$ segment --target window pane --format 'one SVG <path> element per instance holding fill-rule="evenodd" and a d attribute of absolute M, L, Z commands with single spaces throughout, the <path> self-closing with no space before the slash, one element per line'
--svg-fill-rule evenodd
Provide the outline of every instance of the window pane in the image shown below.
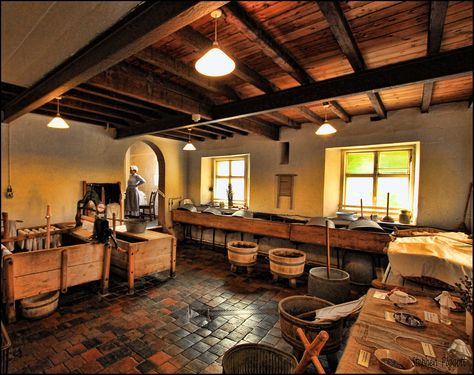
<path fill-rule="evenodd" d="M 346 205 L 360 205 L 360 199 L 363 199 L 363 205 L 372 205 L 373 179 L 368 177 L 348 177 L 346 180 Z"/>
<path fill-rule="evenodd" d="M 379 159 L 379 174 L 409 174 L 410 152 L 406 150 L 402 151 L 388 151 L 380 152 Z"/>
<path fill-rule="evenodd" d="M 377 206 L 386 207 L 387 201 L 387 193 L 390 192 L 390 209 L 395 208 L 403 208 L 410 209 L 409 200 L 409 178 L 407 177 L 394 178 L 390 177 L 381 177 L 378 179 L 377 198 Z"/>
<path fill-rule="evenodd" d="M 233 160 L 235 161 L 231 161 L 231 170 L 232 176 L 244 176 L 245 170 L 245 161 L 243 160 Z"/>
<path fill-rule="evenodd" d="M 243 201 L 244 199 L 244 179 L 242 178 L 233 178 L 231 179 L 233 194 L 233 199 Z"/>
<path fill-rule="evenodd" d="M 347 168 L 346 173 L 351 174 L 372 174 L 374 166 L 374 153 L 347 153 Z"/>
<path fill-rule="evenodd" d="M 217 176 L 229 176 L 229 161 L 217 161 Z"/>
<path fill-rule="evenodd" d="M 228 179 L 226 178 L 217 178 L 216 181 L 216 185 L 214 191 L 214 198 L 217 199 L 223 199 L 227 200 Z"/>

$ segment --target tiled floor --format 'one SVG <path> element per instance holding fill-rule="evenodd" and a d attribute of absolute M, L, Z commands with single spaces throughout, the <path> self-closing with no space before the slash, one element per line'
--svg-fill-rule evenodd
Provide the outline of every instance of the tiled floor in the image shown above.
<path fill-rule="evenodd" d="M 289 295 L 306 294 L 306 282 L 300 280 L 296 289 L 289 289 L 286 279 L 273 284 L 266 260 L 262 259 L 251 277 L 244 272 L 237 274 L 231 273 L 224 251 L 215 251 L 191 245 L 179 245 L 178 250 L 176 279 L 167 279 L 165 275 L 150 276 L 137 280 L 135 295 L 127 295 L 127 286 L 124 280 L 112 277 L 108 296 L 98 297 L 98 284 L 93 283 L 72 288 L 61 297 L 59 309 L 49 317 L 36 321 L 29 321 L 19 317 L 18 321 L 7 326 L 12 342 L 10 353 L 10 372 L 16 373 L 222 373 L 222 357 L 226 350 L 239 343 L 265 343 L 288 352 L 293 348 L 281 338 L 279 326 L 277 305 L 279 300 Z"/>

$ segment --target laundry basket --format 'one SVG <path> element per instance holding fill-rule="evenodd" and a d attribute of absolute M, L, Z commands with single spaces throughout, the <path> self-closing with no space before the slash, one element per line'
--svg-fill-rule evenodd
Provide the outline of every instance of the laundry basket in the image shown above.
<path fill-rule="evenodd" d="M 6 374 L 8 373 L 9 351 L 11 346 L 11 342 L 8 334 L 4 326 L 3 322 L 1 322 L 1 333 L 2 337 L 1 350 L 1 372 L 2 374 Z"/>
<path fill-rule="evenodd" d="M 241 344 L 233 347 L 225 352 L 222 360 L 223 374 L 287 374 L 292 373 L 298 363 L 296 358 L 292 355 L 264 344 Z"/>

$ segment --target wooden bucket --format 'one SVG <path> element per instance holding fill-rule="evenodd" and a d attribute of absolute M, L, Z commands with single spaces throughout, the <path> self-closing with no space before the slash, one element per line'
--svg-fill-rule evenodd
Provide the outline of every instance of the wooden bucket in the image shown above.
<path fill-rule="evenodd" d="M 322 308 L 334 305 L 333 303 L 316 297 L 308 296 L 292 296 L 284 298 L 280 301 L 278 306 L 280 327 L 283 339 L 287 342 L 292 345 L 295 350 L 302 353 L 305 349 L 296 332 L 296 328 L 302 328 L 309 342 L 312 342 L 321 330 L 325 330 L 329 334 L 329 338 L 322 350 L 320 354 L 329 354 L 337 352 L 340 348 L 342 339 L 343 318 L 333 322 L 321 323 L 314 323 L 314 315 L 307 320 L 296 318 L 301 314 L 316 310 Z"/>
<path fill-rule="evenodd" d="M 38 319 L 43 318 L 54 312 L 58 308 L 59 295 L 59 291 L 53 291 L 55 292 L 44 293 L 33 297 L 25 298 L 21 300 L 22 313 L 25 318 L 32 319 Z"/>
<path fill-rule="evenodd" d="M 254 242 L 242 241 L 231 241 L 227 243 L 228 257 L 230 263 L 236 266 L 251 266 L 256 264 L 257 260 L 258 244 Z"/>
<path fill-rule="evenodd" d="M 292 279 L 300 276 L 303 274 L 304 270 L 306 256 L 305 252 L 299 250 L 288 248 L 277 248 L 269 251 L 270 269 L 271 273 L 278 276 Z"/>

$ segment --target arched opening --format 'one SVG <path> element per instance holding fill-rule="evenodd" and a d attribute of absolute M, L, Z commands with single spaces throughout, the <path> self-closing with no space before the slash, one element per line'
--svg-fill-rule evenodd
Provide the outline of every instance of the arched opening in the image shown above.
<path fill-rule="evenodd" d="M 126 152 L 125 161 L 126 182 L 128 180 L 130 164 L 139 166 L 139 173 L 147 182 L 139 187 L 149 201 L 151 191 L 158 191 L 156 202 L 155 211 L 157 215 L 158 224 L 165 226 L 165 217 L 166 213 L 165 198 L 165 162 L 164 157 L 160 149 L 153 143 L 149 141 L 140 141 L 131 145 Z"/>

